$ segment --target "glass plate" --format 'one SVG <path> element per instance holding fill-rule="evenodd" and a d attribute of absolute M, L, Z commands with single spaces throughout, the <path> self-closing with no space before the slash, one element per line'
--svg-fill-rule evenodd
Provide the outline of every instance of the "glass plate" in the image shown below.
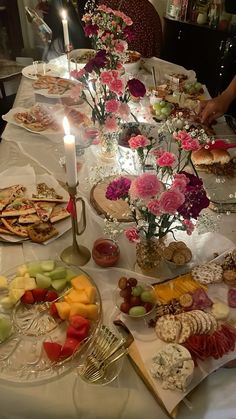
<path fill-rule="evenodd" d="M 53 319 L 47 311 L 40 313 L 39 308 L 40 303 L 31 305 L 24 305 L 18 302 L 11 311 L 5 311 L 1 308 L 0 317 L 7 317 L 12 323 L 12 333 L 10 337 L 0 344 L 0 379 L 9 382 L 22 384 L 31 383 L 39 383 L 55 379 L 60 375 L 68 373 L 71 369 L 75 368 L 81 355 L 85 352 L 88 346 L 93 340 L 100 327 L 102 311 L 101 299 L 99 291 L 92 278 L 79 268 L 73 266 L 72 270 L 79 275 L 84 274 L 89 277 L 91 283 L 96 289 L 96 303 L 99 308 L 98 313 L 98 319 L 92 323 L 91 331 L 88 337 L 79 347 L 75 354 L 67 359 L 57 362 L 53 362 L 48 359 L 43 348 L 43 341 L 63 343 L 65 339 L 66 335 L 67 322 Z M 17 267 L 3 273 L 10 281 L 15 277 Z M 68 267 L 60 261 L 56 261 L 56 267 L 62 266 Z"/>

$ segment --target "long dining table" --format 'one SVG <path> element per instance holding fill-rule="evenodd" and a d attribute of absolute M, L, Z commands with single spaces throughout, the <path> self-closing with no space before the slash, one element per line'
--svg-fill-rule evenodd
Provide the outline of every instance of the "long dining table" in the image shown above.
<path fill-rule="evenodd" d="M 125 359 L 120 374 L 114 382 L 105 386 L 91 385 L 84 383 L 79 377 L 75 368 L 63 375 L 38 383 L 22 383 L 18 380 L 2 380 L 0 366 L 0 385 L 1 419 L 53 419 L 57 418 L 70 419 L 137 419 L 145 417 L 163 419 L 169 416 L 163 411 L 133 368 L 129 360 Z M 57 179 L 61 184 L 65 184 L 66 176 L 61 160 L 64 154 L 62 133 L 49 139 L 42 135 L 29 132 L 18 126 L 8 123 L 3 133 L 0 145 L 0 185 L 3 172 L 17 174 L 29 167 L 33 168 L 37 177 L 46 173 Z M 178 407 L 178 418 L 213 419 L 236 419 L 235 382 L 235 369 L 220 368 L 205 379 Z M 92 276 L 100 291 L 103 303 L 104 323 L 110 325 L 114 315 L 113 291 L 117 283 L 117 278 L 124 274 L 133 274 L 135 261 L 135 247 L 126 241 L 125 237 L 121 236 L 117 239 L 122 253 L 116 268 L 102 269 L 92 260 L 82 268 Z M 198 263 L 211 260 L 215 252 L 222 253 L 234 247 L 236 243 L 236 213 L 218 214 L 208 210 L 218 228 L 216 232 L 207 231 L 201 235 L 196 232 L 190 237 L 184 239 L 191 249 Z M 72 243 L 71 230 L 46 245 L 41 245 L 27 241 L 18 244 L 2 242 L 0 246 L 0 272 L 2 273 L 26 261 L 42 259 L 59 258 L 61 251 Z M 83 196 L 86 204 L 87 226 L 86 230 L 78 239 L 80 243 L 85 245 L 91 250 L 95 239 L 103 236 L 104 223 L 102 219 L 90 205 L 89 197 L 91 185 L 91 171 L 96 178 L 96 170 L 102 170 L 97 146 L 92 144 L 85 152 L 81 159 L 78 194 Z M 31 80 L 22 77 L 14 106 L 27 108 L 36 102 Z M 225 136 L 233 134 L 223 120 L 216 125 L 216 132 Z M 183 238 L 183 233 L 178 233 L 177 238 Z M 107 170 L 112 170 L 108 163 Z"/>

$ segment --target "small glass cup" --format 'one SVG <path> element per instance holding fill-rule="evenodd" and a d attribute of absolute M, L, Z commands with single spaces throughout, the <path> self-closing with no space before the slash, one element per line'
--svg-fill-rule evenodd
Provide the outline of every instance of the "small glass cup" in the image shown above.
<path fill-rule="evenodd" d="M 114 240 L 103 238 L 101 238 L 96 240 L 93 246 L 92 255 L 93 258 L 96 264 L 104 268 L 113 266 L 118 262 L 120 255 L 120 250 L 118 244 L 113 241 Z"/>

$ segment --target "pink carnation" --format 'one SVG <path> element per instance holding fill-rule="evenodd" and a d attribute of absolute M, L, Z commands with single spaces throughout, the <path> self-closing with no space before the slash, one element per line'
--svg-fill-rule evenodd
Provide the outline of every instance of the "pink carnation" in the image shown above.
<path fill-rule="evenodd" d="M 140 240 L 139 234 L 136 228 L 132 227 L 134 228 L 131 228 L 124 230 L 124 233 L 126 237 L 129 241 L 134 243 L 135 242 L 139 242 Z"/>
<path fill-rule="evenodd" d="M 183 174 L 180 174 L 178 173 L 174 175 L 174 179 L 172 184 L 172 188 L 175 189 L 179 189 L 180 192 L 184 192 L 188 183 L 189 183 L 189 179 Z"/>
<path fill-rule="evenodd" d="M 128 104 L 126 103 L 121 102 L 119 108 L 118 112 L 119 116 L 123 119 L 127 118 L 130 114 L 130 109 Z"/>
<path fill-rule="evenodd" d="M 148 199 L 153 197 L 157 195 L 162 189 L 162 184 L 158 179 L 156 175 L 147 173 L 144 173 L 133 181 L 131 185 L 130 192 L 131 198 L 134 199 Z"/>
<path fill-rule="evenodd" d="M 108 86 L 111 91 L 115 93 L 119 96 L 121 96 L 124 92 L 124 84 L 122 80 L 117 78 L 118 79 L 113 79 L 109 84 Z"/>
<path fill-rule="evenodd" d="M 112 99 L 108 100 L 105 104 L 105 108 L 106 112 L 112 113 L 116 113 L 118 111 L 119 107 L 119 101 L 115 99 Z"/>
<path fill-rule="evenodd" d="M 191 235 L 194 230 L 195 226 L 194 228 L 194 225 L 191 220 L 185 219 L 184 221 L 183 219 L 183 224 L 186 228 L 186 231 L 188 235 Z"/>
<path fill-rule="evenodd" d="M 184 140 L 181 143 L 181 148 L 186 151 L 195 151 L 199 149 L 200 147 L 199 141 L 190 137 L 190 139 Z"/>
<path fill-rule="evenodd" d="M 182 142 L 183 141 L 190 140 L 191 138 L 191 136 L 185 131 L 178 131 L 176 134 L 176 131 L 173 135 L 173 138 L 178 141 Z"/>
<path fill-rule="evenodd" d="M 113 77 L 113 72 L 111 71 L 103 71 L 102 73 L 101 71 L 100 78 L 102 83 L 104 84 L 108 84 L 112 82 L 114 75 Z"/>
<path fill-rule="evenodd" d="M 156 216 L 160 216 L 161 214 L 160 206 L 160 202 L 156 199 L 151 200 L 148 204 L 147 207 L 150 212 Z"/>
<path fill-rule="evenodd" d="M 78 79 L 82 77 L 86 74 L 86 70 L 83 68 L 78 71 L 76 70 L 72 70 L 70 74 L 72 77 Z"/>
<path fill-rule="evenodd" d="M 114 116 L 108 116 L 106 120 L 105 121 L 105 129 L 108 131 L 116 131 L 118 127 L 117 122 Z"/>
<path fill-rule="evenodd" d="M 159 202 L 160 204 L 161 213 L 174 214 L 180 206 L 184 203 L 185 199 L 185 197 L 183 193 L 182 193 L 178 190 L 174 190 L 170 189 L 172 190 L 165 191 L 161 194 Z"/>
<path fill-rule="evenodd" d="M 116 51 L 120 53 L 124 53 L 128 48 L 128 45 L 126 41 L 120 40 L 115 40 L 114 45 L 115 52 Z"/>
<path fill-rule="evenodd" d="M 112 8 L 105 6 L 107 5 L 101 4 L 103 5 L 99 5 L 97 8 L 97 10 L 110 14 L 111 13 L 113 13 L 113 9 L 110 9 Z"/>
<path fill-rule="evenodd" d="M 147 146 L 150 145 L 150 140 L 146 137 L 142 135 L 136 135 L 138 136 L 131 137 L 129 141 L 128 141 L 130 148 L 136 150 L 134 149 L 143 148 Z"/>
<path fill-rule="evenodd" d="M 176 157 L 173 153 L 169 152 L 164 152 L 157 160 L 157 164 L 161 167 L 173 167 L 176 161 Z"/>

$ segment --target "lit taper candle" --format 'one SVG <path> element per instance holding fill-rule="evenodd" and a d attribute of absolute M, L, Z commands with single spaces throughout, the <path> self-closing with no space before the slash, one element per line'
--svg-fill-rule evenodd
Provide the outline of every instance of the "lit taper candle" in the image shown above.
<path fill-rule="evenodd" d="M 70 44 L 69 38 L 68 25 L 67 15 L 65 10 L 62 10 L 62 21 L 63 29 L 64 41 L 65 47 L 68 47 Z"/>
<path fill-rule="evenodd" d="M 75 136 L 71 135 L 70 132 L 70 128 L 69 123 L 67 117 L 64 117 L 63 122 L 64 129 L 65 133 L 65 135 L 63 138 L 64 142 L 65 158 L 66 166 L 67 180 L 68 186 L 72 187 L 76 186 L 77 182 L 77 168 L 76 157 L 75 140 Z"/>

